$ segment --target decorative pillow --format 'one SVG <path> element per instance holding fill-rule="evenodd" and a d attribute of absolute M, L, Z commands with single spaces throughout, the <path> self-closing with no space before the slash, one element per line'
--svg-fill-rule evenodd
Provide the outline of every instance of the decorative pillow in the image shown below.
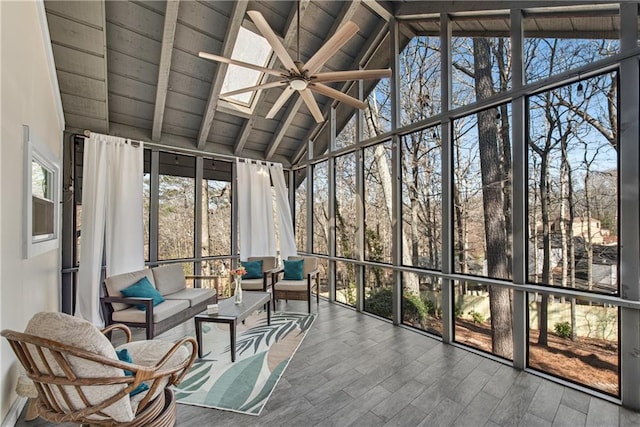
<path fill-rule="evenodd" d="M 153 306 L 156 306 L 161 303 L 165 301 L 161 294 L 155 289 L 147 277 L 144 277 L 132 285 L 119 291 L 126 297 L 151 298 L 153 299 Z M 146 310 L 146 306 L 143 304 L 136 304 L 136 307 L 141 310 Z"/>
<path fill-rule="evenodd" d="M 263 264 L 263 260 L 257 261 L 248 261 L 242 262 L 242 266 L 245 268 L 246 272 L 242 277 L 242 279 L 255 279 L 262 278 Z"/>
<path fill-rule="evenodd" d="M 132 357 L 126 348 L 121 350 L 115 350 L 119 360 L 125 362 L 134 364 Z M 149 387 L 146 383 L 142 383 L 128 394 L 132 397 L 136 395 L 149 389 Z M 133 372 L 124 369 L 124 374 L 127 376 L 133 376 Z"/>
<path fill-rule="evenodd" d="M 303 280 L 303 273 L 304 259 L 298 260 L 284 260 L 284 280 Z"/>

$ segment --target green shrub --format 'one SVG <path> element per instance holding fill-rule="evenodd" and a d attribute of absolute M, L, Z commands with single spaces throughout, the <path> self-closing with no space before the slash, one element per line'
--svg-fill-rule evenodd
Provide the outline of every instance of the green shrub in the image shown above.
<path fill-rule="evenodd" d="M 371 293 L 365 300 L 365 309 L 369 312 L 385 318 L 392 318 L 392 290 L 387 288 L 382 288 Z M 413 294 L 403 295 L 403 303 L 404 320 L 414 323 L 421 324 L 425 320 L 427 313 L 427 309 L 421 299 Z"/>
<path fill-rule="evenodd" d="M 462 316 L 463 314 L 463 310 L 461 305 L 455 305 L 454 312 L 455 318 L 458 318 Z"/>
<path fill-rule="evenodd" d="M 554 328 L 555 332 L 559 337 L 568 339 L 572 337 L 572 331 L 571 324 L 568 322 L 559 322 L 554 325 Z"/>
<path fill-rule="evenodd" d="M 474 324 L 483 323 L 485 320 L 484 316 L 481 313 L 474 310 L 471 311 L 467 313 L 472 317 L 472 320 Z"/>

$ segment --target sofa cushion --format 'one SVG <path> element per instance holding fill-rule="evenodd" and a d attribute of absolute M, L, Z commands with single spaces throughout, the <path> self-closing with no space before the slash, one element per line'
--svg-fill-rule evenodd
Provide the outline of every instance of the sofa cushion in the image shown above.
<path fill-rule="evenodd" d="M 246 261 L 241 264 L 245 268 L 246 272 L 242 277 L 242 279 L 256 279 L 262 277 L 263 267 L 263 260 L 257 260 L 255 261 Z"/>
<path fill-rule="evenodd" d="M 131 356 L 128 350 L 126 349 L 116 350 L 117 356 L 119 360 L 129 363 L 134 364 L 133 358 Z M 145 391 L 149 390 L 149 384 L 141 383 L 128 394 L 132 397 Z M 128 370 L 124 370 L 125 376 L 133 376 L 133 372 Z"/>
<path fill-rule="evenodd" d="M 153 308 L 153 323 L 157 323 L 168 318 L 173 315 L 189 308 L 189 302 L 185 300 L 167 300 L 164 302 Z M 146 312 L 139 310 L 133 306 L 124 310 L 114 312 L 112 318 L 115 323 L 120 322 L 145 323 L 146 316 Z"/>
<path fill-rule="evenodd" d="M 284 260 L 284 280 L 302 280 L 303 276 L 304 260 L 300 259 L 301 260 Z"/>
<path fill-rule="evenodd" d="M 113 276 L 109 277 L 105 279 L 105 285 L 107 293 L 107 296 L 114 297 L 122 297 L 121 290 L 132 285 L 145 276 L 154 287 L 155 283 L 152 271 L 149 269 L 144 269 L 136 271 Z M 126 309 L 130 307 L 130 305 L 122 303 L 112 303 L 113 310 L 118 311 Z"/>
<path fill-rule="evenodd" d="M 166 341 L 154 339 L 155 340 L 134 341 L 117 346 L 118 351 L 126 349 L 133 359 L 135 364 L 148 367 L 152 367 L 156 365 L 159 360 L 167 354 L 169 350 L 173 347 L 174 343 Z M 179 365 L 189 358 L 191 353 L 185 346 L 181 346 L 177 350 L 168 360 L 164 366 L 168 370 Z M 163 392 L 170 378 L 166 376 L 160 383 L 152 396 L 153 399 L 162 392 Z M 147 393 L 142 393 L 131 397 L 131 405 L 134 411 L 137 410 L 137 406 Z M 152 380 L 142 384 L 152 385 Z"/>
<path fill-rule="evenodd" d="M 152 298 L 153 305 L 156 306 L 164 301 L 163 297 L 151 283 L 146 276 L 144 277 L 132 285 L 119 291 L 126 297 L 139 298 Z M 135 307 L 141 310 L 146 310 L 146 304 L 136 304 Z"/>
<path fill-rule="evenodd" d="M 242 288 L 243 290 L 256 291 L 263 291 L 263 278 L 259 278 L 261 279 L 242 279 L 241 284 L 242 284 Z M 268 289 L 271 281 L 271 279 L 269 276 L 267 279 L 267 285 Z"/>
<path fill-rule="evenodd" d="M 186 288 L 186 282 L 183 269 L 181 264 L 172 264 L 170 265 L 156 267 L 152 269 L 155 281 L 155 286 L 163 296 L 174 293 Z"/>
<path fill-rule="evenodd" d="M 171 294 L 165 295 L 165 300 L 183 300 L 188 301 L 191 308 L 216 296 L 216 289 L 194 288 L 188 288 Z"/>
<path fill-rule="evenodd" d="M 62 313 L 52 312 L 44 312 L 35 314 L 25 329 L 25 333 L 52 340 L 112 359 L 117 360 L 116 352 L 109 340 L 92 324 L 85 320 Z M 124 370 L 115 367 L 75 357 L 69 357 L 68 362 L 76 376 L 82 378 L 103 378 L 124 376 Z M 115 385 L 83 386 L 82 390 L 91 406 L 95 405 L 124 389 L 126 385 Z M 125 396 L 101 411 L 118 422 L 132 421 L 134 415 L 130 403 L 129 396 Z M 74 387 L 62 386 L 69 397 L 71 405 L 77 408 L 86 406 Z M 56 376 L 62 376 L 66 375 L 50 353 L 45 353 L 48 364 Z M 53 390 L 57 403 L 63 408 L 69 409 L 69 405 L 59 392 Z M 39 358 L 34 360 L 41 373 L 48 373 L 47 368 Z M 106 418 L 94 414 L 91 418 L 98 420 Z M 143 315 L 139 310 L 131 308 Z"/>
<path fill-rule="evenodd" d="M 298 292 L 307 291 L 307 280 L 284 280 L 277 282 L 274 286 L 275 291 L 294 291 Z M 315 286 L 315 279 L 311 279 L 311 288 L 313 289 Z"/>

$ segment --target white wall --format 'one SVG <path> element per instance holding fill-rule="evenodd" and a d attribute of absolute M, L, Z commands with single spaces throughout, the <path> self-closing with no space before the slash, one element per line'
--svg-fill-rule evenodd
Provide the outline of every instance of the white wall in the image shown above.
<path fill-rule="evenodd" d="M 31 140 L 37 140 L 49 147 L 56 157 L 61 158 L 62 136 L 64 121 L 60 114 L 60 101 L 54 74 L 50 73 L 48 56 L 51 48 L 47 31 L 43 31 L 44 6 L 41 1 L 4 1 L 0 2 L 0 50 L 1 54 L 0 83 L 0 241 L 0 329 L 23 330 L 32 315 L 40 311 L 59 311 L 60 267 L 60 250 L 54 250 L 27 260 L 23 259 L 22 243 L 23 217 L 23 197 L 25 193 L 23 182 L 23 148 L 22 125 L 29 125 Z M 8 421 L 9 410 L 16 399 L 15 388 L 17 362 L 6 340 L 2 339 L 0 343 L 0 420 Z"/>

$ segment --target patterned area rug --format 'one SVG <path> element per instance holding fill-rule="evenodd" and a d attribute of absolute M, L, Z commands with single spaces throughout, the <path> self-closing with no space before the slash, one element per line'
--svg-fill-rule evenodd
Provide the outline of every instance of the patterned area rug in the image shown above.
<path fill-rule="evenodd" d="M 237 327 L 236 362 L 231 364 L 229 338 L 229 326 L 225 324 L 203 323 L 203 359 L 197 360 L 181 384 L 175 388 L 178 403 L 226 410 L 258 416 L 263 408 L 284 371 L 315 319 L 315 314 L 290 313 L 280 312 L 272 314 L 271 325 L 267 325 L 266 312 L 256 312 Z"/>

